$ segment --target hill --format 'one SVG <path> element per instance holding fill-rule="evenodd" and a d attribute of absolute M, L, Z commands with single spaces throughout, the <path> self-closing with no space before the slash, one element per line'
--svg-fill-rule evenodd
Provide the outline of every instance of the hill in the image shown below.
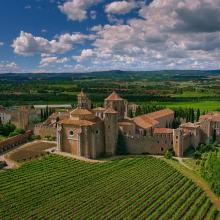
<path fill-rule="evenodd" d="M 54 219 L 146 219 L 218 219 L 219 213 L 206 196 L 205 193 L 192 182 L 162 160 L 151 157 L 137 157 L 111 161 L 103 163 L 92 164 L 58 156 L 50 155 L 23 165 L 18 169 L 0 173 L 0 196 L 1 200 L 0 213 L 0 219 Z"/>

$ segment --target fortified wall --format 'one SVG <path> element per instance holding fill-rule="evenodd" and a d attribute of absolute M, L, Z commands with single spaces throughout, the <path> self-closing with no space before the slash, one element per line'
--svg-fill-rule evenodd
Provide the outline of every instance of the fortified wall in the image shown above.
<path fill-rule="evenodd" d="M 7 150 L 12 149 L 17 146 L 21 144 L 23 144 L 27 142 L 29 138 L 32 134 L 32 131 L 28 130 L 30 131 L 28 131 L 24 134 L 17 135 L 13 137 L 11 137 L 5 140 L 0 142 L 0 153 L 2 153 Z"/>
<path fill-rule="evenodd" d="M 173 133 L 168 133 L 170 134 L 155 134 L 152 136 L 133 137 L 125 136 L 126 146 L 127 144 L 127 150 L 129 154 L 148 154 L 159 155 L 163 154 L 168 150 L 173 148 Z"/>
<path fill-rule="evenodd" d="M 39 136 L 42 138 L 44 138 L 48 136 L 52 137 L 56 137 L 57 133 L 57 128 L 55 127 L 44 125 L 42 123 L 40 124 L 35 125 L 34 130 L 34 135 Z"/>

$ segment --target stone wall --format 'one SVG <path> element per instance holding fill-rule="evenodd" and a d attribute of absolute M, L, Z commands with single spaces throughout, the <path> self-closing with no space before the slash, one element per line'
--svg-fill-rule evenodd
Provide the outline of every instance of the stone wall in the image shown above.
<path fill-rule="evenodd" d="M 159 135 L 150 136 L 140 137 L 133 137 L 135 138 L 129 137 L 125 137 L 125 140 L 127 145 L 127 149 L 129 154 L 148 154 L 163 155 L 168 149 L 172 149 L 173 147 L 173 134 L 161 134 Z"/>
<path fill-rule="evenodd" d="M 157 127 L 163 128 L 170 127 L 170 128 L 172 127 L 172 123 L 174 119 L 174 114 L 170 114 L 170 115 L 162 117 L 155 119 L 156 120 L 160 123 L 159 124 Z"/>
<path fill-rule="evenodd" d="M 24 134 L 17 135 L 13 137 L 12 137 L 0 142 L 0 153 L 4 153 L 2 152 L 12 149 L 17 146 L 19 145 L 27 142 L 29 137 L 32 135 L 32 131 L 28 131 Z"/>
<path fill-rule="evenodd" d="M 56 127 L 51 126 L 47 126 L 40 124 L 36 125 L 35 124 L 34 131 L 34 135 L 39 136 L 42 138 L 45 138 L 47 136 L 56 137 L 57 133 L 57 131 Z"/>

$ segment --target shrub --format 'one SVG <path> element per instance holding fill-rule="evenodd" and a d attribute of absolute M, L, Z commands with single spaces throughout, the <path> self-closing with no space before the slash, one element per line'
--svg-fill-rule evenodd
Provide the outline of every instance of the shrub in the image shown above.
<path fill-rule="evenodd" d="M 196 159 L 201 159 L 202 153 L 201 155 L 200 151 L 196 150 L 193 155 L 193 158 Z"/>
<path fill-rule="evenodd" d="M 174 154 L 173 150 L 167 150 L 165 153 L 164 157 L 167 159 L 172 159 L 174 155 Z"/>

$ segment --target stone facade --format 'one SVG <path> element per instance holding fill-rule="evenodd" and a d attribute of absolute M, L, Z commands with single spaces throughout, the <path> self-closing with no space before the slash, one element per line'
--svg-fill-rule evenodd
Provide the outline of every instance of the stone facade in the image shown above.
<path fill-rule="evenodd" d="M 11 122 L 16 125 L 17 128 L 23 128 L 21 129 L 27 130 L 29 125 L 29 116 L 30 112 L 29 110 L 26 106 L 22 106 L 15 112 L 13 112 L 12 117 L 12 118 Z"/>
<path fill-rule="evenodd" d="M 118 139 L 118 131 L 122 134 L 126 144 L 128 153 L 131 154 L 163 154 L 168 150 L 173 149 L 176 155 L 177 156 L 181 157 L 186 150 L 191 146 L 197 147 L 201 143 L 203 143 L 215 133 L 217 137 L 220 137 L 220 114 L 209 114 L 200 118 L 199 122 L 182 124 L 178 129 L 173 129 L 171 128 L 174 117 L 174 111 L 169 109 L 165 109 L 147 114 L 138 116 L 130 119 L 127 115 L 129 103 L 115 92 L 109 95 L 104 101 L 104 109 L 102 106 L 91 110 L 91 102 L 85 93 L 81 92 L 78 96 L 78 107 L 71 112 L 70 112 L 69 116 L 62 120 L 57 125 L 57 150 L 70 153 L 74 155 L 90 158 L 96 158 L 103 154 L 110 155 L 115 155 Z"/>
<path fill-rule="evenodd" d="M 1 123 L 4 124 L 9 123 L 11 120 L 11 114 L 5 111 L 5 109 L 0 106 L 0 125 Z"/>
<path fill-rule="evenodd" d="M 49 137 L 56 138 L 57 134 L 57 125 L 59 121 L 69 117 L 69 112 L 68 110 L 64 112 L 56 112 L 49 116 L 47 120 L 41 123 L 39 123 L 35 125 L 33 131 L 34 129 L 34 135 L 39 136 L 42 138 Z"/>
<path fill-rule="evenodd" d="M 201 116 L 198 122 L 192 123 L 187 123 L 180 125 L 180 127 L 174 130 L 173 137 L 173 146 L 176 156 L 181 157 L 183 156 L 185 151 L 190 147 L 194 147 L 195 148 L 200 144 L 205 144 L 208 139 L 212 138 L 215 133 L 216 138 L 220 140 L 220 113 L 208 113 L 208 114 Z"/>

